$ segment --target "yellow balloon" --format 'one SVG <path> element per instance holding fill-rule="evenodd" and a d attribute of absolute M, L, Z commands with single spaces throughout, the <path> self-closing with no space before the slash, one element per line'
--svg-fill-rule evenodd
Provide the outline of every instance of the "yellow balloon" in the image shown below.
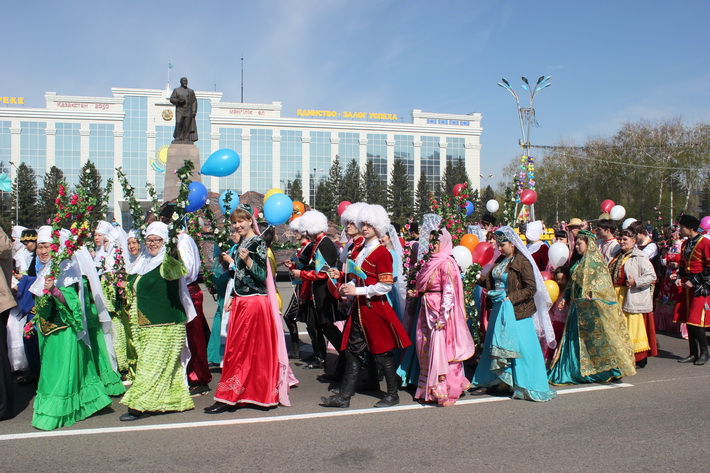
<path fill-rule="evenodd" d="M 277 188 L 273 188 L 266 192 L 266 193 L 264 196 L 264 204 L 272 195 L 277 194 L 282 194 L 284 193 L 281 189 Z"/>
<path fill-rule="evenodd" d="M 545 280 L 545 285 L 551 300 L 554 303 L 558 298 L 560 294 L 560 292 L 559 285 L 553 280 Z"/>

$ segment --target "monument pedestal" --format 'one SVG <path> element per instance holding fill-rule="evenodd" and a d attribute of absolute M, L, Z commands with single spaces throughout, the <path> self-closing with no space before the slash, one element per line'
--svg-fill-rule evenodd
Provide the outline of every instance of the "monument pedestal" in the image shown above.
<path fill-rule="evenodd" d="M 167 158 L 164 188 L 164 201 L 168 202 L 178 197 L 180 186 L 180 182 L 177 176 L 176 171 L 183 166 L 185 160 L 193 161 L 194 169 L 191 178 L 192 181 L 201 182 L 201 175 L 200 173 L 201 165 L 198 146 L 191 144 L 174 144 L 169 145 Z"/>

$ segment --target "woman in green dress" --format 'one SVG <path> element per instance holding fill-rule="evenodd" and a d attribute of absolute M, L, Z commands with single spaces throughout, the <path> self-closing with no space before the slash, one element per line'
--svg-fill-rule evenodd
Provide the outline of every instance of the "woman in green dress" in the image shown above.
<path fill-rule="evenodd" d="M 48 277 L 51 255 L 52 227 L 46 226 L 39 229 L 37 251 L 38 277 L 30 290 L 37 296 L 49 295 L 43 306 L 36 310 L 38 335 L 41 360 L 41 367 L 34 407 L 32 426 L 42 430 L 50 430 L 71 425 L 112 404 L 99 377 L 94 364 L 91 350 L 87 344 L 86 328 L 84 324 L 78 287 L 82 282 L 76 263 L 65 268 L 56 280 Z"/>
<path fill-rule="evenodd" d="M 134 382 L 120 402 L 128 407 L 128 412 L 120 417 L 120 421 L 132 421 L 148 417 L 151 412 L 183 411 L 193 409 L 194 405 L 187 386 L 185 368 L 188 357 L 185 328 L 186 312 L 182 303 L 181 292 L 188 289 L 179 279 L 186 273 L 182 262 L 166 254 L 165 244 L 168 238 L 168 226 L 160 222 L 154 222 L 146 229 L 146 248 L 134 265 L 130 266 L 128 288 L 133 294 L 129 309 L 137 321 L 138 357 Z"/>

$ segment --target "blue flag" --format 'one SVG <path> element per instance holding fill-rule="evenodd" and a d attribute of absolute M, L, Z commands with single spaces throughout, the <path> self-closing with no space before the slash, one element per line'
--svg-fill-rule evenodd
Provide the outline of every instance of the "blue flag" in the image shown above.
<path fill-rule="evenodd" d="M 352 259 L 347 259 L 346 272 L 348 274 L 352 274 L 360 278 L 364 279 L 368 278 L 366 274 Z"/>
<path fill-rule="evenodd" d="M 326 262 L 320 251 L 321 250 L 317 250 L 315 256 L 315 261 L 314 259 L 315 266 L 315 270 L 317 273 L 322 271 L 324 267 L 326 268 L 330 268 L 330 267 Z"/>

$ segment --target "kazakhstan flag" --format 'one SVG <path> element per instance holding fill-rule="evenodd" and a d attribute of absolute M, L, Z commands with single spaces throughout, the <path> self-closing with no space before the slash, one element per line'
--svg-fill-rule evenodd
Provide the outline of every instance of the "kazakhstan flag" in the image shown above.
<path fill-rule="evenodd" d="M 360 278 L 364 279 L 368 278 L 366 274 L 352 259 L 347 259 L 346 274 L 352 274 Z"/>
<path fill-rule="evenodd" d="M 328 264 L 326 262 L 320 251 L 321 250 L 317 250 L 315 256 L 314 265 L 315 263 L 315 270 L 317 273 L 323 271 L 321 270 L 325 267 L 330 268 Z"/>

